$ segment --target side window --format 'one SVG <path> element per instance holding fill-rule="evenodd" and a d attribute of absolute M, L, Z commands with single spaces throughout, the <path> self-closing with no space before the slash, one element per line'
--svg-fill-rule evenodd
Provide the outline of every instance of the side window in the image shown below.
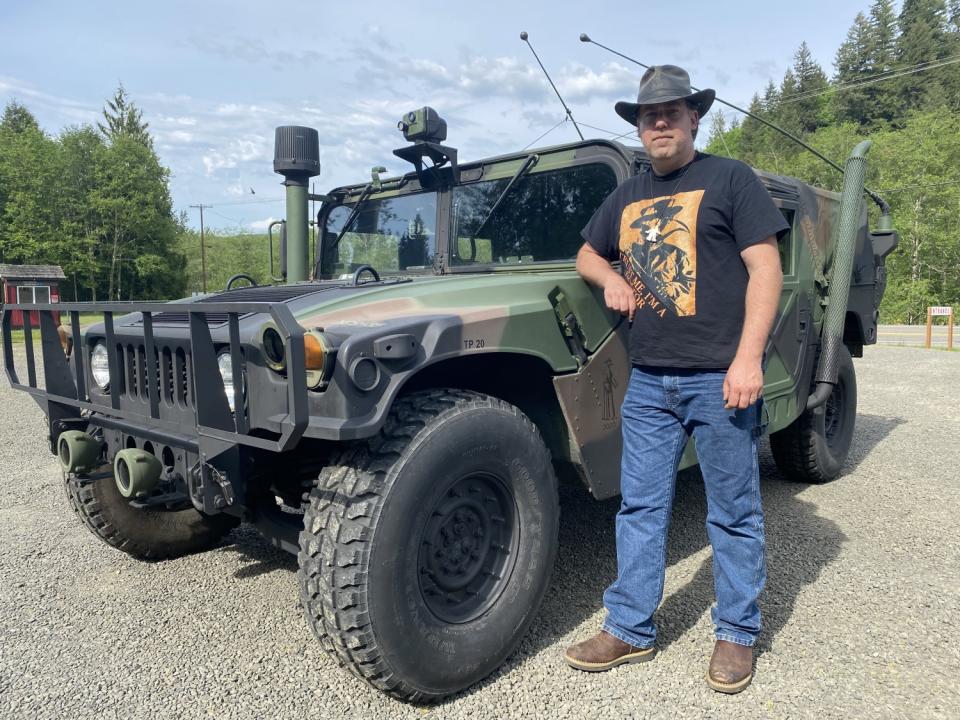
<path fill-rule="evenodd" d="M 21 304 L 33 304 L 33 286 L 19 286 L 17 289 L 17 302 Z"/>
<path fill-rule="evenodd" d="M 782 271 L 784 276 L 793 275 L 793 244 L 794 228 L 795 210 L 791 208 L 780 208 L 781 212 L 790 226 L 790 230 L 779 239 L 778 246 Z"/>
<path fill-rule="evenodd" d="M 35 298 L 34 302 L 39 304 L 50 303 L 50 290 L 49 286 L 35 286 L 34 291 Z"/>
<path fill-rule="evenodd" d="M 456 237 L 452 250 L 451 265 L 494 264 L 510 265 L 573 259 L 582 244 L 580 232 L 602 201 L 617 185 L 613 168 L 600 164 L 592 164 L 530 174 L 518 181 L 498 206 L 494 206 L 509 183 L 510 178 L 478 182 L 454 188 L 452 219 Z"/>

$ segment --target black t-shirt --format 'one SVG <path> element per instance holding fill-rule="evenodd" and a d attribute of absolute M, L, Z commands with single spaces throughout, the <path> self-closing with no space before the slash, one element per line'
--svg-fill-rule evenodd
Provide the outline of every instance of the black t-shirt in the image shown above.
<path fill-rule="evenodd" d="M 789 231 L 788 224 L 751 168 L 740 161 L 699 153 L 691 163 L 663 177 L 648 171 L 625 181 L 604 200 L 581 234 L 597 253 L 611 261 L 621 260 L 624 278 L 634 288 L 637 308 L 630 335 L 630 354 L 633 365 L 663 367 L 724 369 L 732 362 L 741 336 L 748 273 L 739 253 L 745 248 Z"/>

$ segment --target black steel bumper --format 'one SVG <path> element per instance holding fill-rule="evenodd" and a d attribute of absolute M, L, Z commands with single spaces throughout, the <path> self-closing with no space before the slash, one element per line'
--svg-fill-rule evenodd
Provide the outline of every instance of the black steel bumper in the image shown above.
<path fill-rule="evenodd" d="M 223 511 L 244 488 L 239 456 L 241 446 L 280 453 L 297 445 L 309 421 L 303 338 L 304 331 L 285 304 L 264 302 L 183 304 L 128 302 L 22 304 L 5 306 L 0 320 L 6 374 L 12 387 L 30 393 L 48 416 L 51 450 L 55 452 L 58 436 L 68 428 L 92 425 L 184 449 L 199 459 L 197 482 L 206 487 L 197 506 L 208 512 Z M 248 385 L 245 357 L 251 354 L 241 341 L 240 319 L 255 315 L 274 322 L 284 340 L 286 356 L 286 406 L 279 422 L 280 433 L 251 432 L 249 409 L 243 400 Z M 191 377 L 190 406 L 180 408 L 180 415 L 192 416 L 192 422 L 175 421 L 164 406 L 169 400 L 160 384 L 169 370 L 154 334 L 153 316 L 173 310 L 188 313 L 188 353 Z M 86 363 L 87 354 L 79 324 L 80 313 L 101 314 L 110 375 L 109 394 L 90 393 Z M 138 341 L 143 347 L 136 360 L 141 402 L 131 404 L 122 394 L 129 366 L 125 354 L 129 338 L 115 332 L 114 316 L 139 313 Z M 23 311 L 27 382 L 22 382 L 15 363 L 11 322 L 14 309 Z M 216 357 L 228 345 L 236 394 L 235 411 L 230 411 Z M 54 313 L 67 314 L 70 323 L 63 323 L 74 349 L 69 361 L 62 346 Z M 43 383 L 39 384 L 34 332 L 29 311 L 38 311 Z M 227 333 L 214 340 L 207 316 L 215 313 L 225 320 Z M 232 481 L 241 487 L 223 488 Z"/>

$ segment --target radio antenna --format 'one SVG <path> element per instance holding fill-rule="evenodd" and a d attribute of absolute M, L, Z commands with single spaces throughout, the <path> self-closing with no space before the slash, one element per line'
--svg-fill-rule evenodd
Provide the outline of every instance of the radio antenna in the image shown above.
<path fill-rule="evenodd" d="M 728 102 L 719 97 L 715 97 L 716 101 L 748 116 L 789 138 L 803 147 L 842 174 L 844 171 L 842 167 L 822 154 L 811 146 L 796 136 L 759 116 L 745 109 Z M 600 47 L 615 55 L 646 69 L 651 67 L 593 40 L 585 33 L 580 33 L 580 42 L 591 43 Z M 875 192 L 865 187 L 864 190 L 879 207 L 882 213 L 886 215 L 890 213 L 889 205 Z M 697 93 L 701 90 L 691 85 L 691 89 Z"/>
<path fill-rule="evenodd" d="M 540 60 L 528 39 L 528 34 L 525 30 L 520 33 L 520 39 L 526 43 L 530 49 L 564 108 L 567 115 L 572 122 L 581 140 L 585 139 L 571 111 L 564 101 L 546 69 Z"/>

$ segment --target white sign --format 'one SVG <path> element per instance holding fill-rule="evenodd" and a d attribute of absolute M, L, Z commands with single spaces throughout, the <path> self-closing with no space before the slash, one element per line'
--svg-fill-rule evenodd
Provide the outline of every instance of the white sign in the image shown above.
<path fill-rule="evenodd" d="M 953 314 L 953 308 L 948 306 L 941 307 L 930 307 L 929 309 L 931 316 L 949 316 Z"/>

